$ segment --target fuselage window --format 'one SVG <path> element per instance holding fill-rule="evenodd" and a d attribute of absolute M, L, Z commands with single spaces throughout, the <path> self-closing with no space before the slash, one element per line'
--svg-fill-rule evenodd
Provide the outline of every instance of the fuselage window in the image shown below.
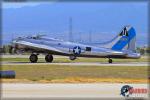
<path fill-rule="evenodd" d="M 91 47 L 86 47 L 86 51 L 91 51 Z"/>
<path fill-rule="evenodd" d="M 33 39 L 38 39 L 35 37 L 33 37 Z"/>

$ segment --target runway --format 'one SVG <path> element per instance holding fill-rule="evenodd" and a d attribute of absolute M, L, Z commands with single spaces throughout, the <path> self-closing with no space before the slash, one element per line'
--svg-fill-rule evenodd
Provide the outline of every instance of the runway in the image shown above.
<path fill-rule="evenodd" d="M 4 54 L 0 55 L 2 59 L 3 58 L 29 58 L 30 55 L 26 55 L 18 54 L 13 55 L 7 54 L 2 55 Z M 56 58 L 70 58 L 67 56 L 63 56 L 57 55 L 53 55 L 55 59 Z M 45 55 L 41 54 L 37 56 L 39 57 L 37 58 L 45 58 Z M 144 58 L 148 59 L 150 57 L 146 56 L 142 56 L 141 58 Z M 81 56 L 80 58 L 82 58 Z"/>
<path fill-rule="evenodd" d="M 111 64 L 110 64 L 107 62 L 72 62 L 64 63 L 66 62 L 62 63 L 54 63 L 56 62 L 52 63 L 41 62 L 33 63 L 28 62 L 10 61 L 12 62 L 6 61 L 2 61 L 1 64 L 4 65 L 64 65 L 68 66 L 66 65 L 75 66 L 149 66 L 148 62 L 114 62 Z M 1 55 L 2 58 L 27 58 L 30 56 L 28 55 Z M 68 57 L 64 56 L 60 56 L 54 55 L 54 58 L 64 58 L 68 59 Z M 43 55 L 39 55 L 38 58 L 40 58 L 44 59 L 46 57 Z M 142 57 L 147 59 L 147 56 L 142 56 Z"/>
<path fill-rule="evenodd" d="M 80 62 L 66 63 L 52 63 L 40 62 L 36 63 L 24 62 L 8 62 L 4 61 L 6 62 L 2 62 L 2 65 L 64 65 L 68 66 L 66 65 L 75 66 L 149 66 L 148 62 L 127 62 L 129 63 L 125 62 L 126 63 L 119 62 L 121 63 L 117 62 L 118 63 L 115 62 L 111 64 L 107 63 L 91 62 L 90 63 L 86 62 Z"/>
<path fill-rule="evenodd" d="M 102 84 L 104 83 L 98 84 L 99 83 L 95 84 L 30 84 L 16 83 L 18 84 L 3 83 L 2 86 L 2 98 L 125 98 L 119 93 L 121 93 L 120 89 L 121 91 L 122 86 L 127 85 L 129 85 L 133 87 L 133 88 L 148 89 L 148 84 L 120 84 L 116 83 L 108 84 Z M 129 96 L 131 97 L 137 97 L 148 98 L 148 94 L 146 93 L 136 93 Z"/>

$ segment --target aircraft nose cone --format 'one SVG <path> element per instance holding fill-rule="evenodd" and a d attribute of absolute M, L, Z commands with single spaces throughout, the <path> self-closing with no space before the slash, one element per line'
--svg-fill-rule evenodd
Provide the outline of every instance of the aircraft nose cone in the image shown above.
<path fill-rule="evenodd" d="M 17 39 L 13 39 L 15 40 L 12 40 L 12 47 L 16 49 L 18 46 L 17 42 L 19 41 Z"/>
<path fill-rule="evenodd" d="M 13 44 L 16 43 L 16 40 L 13 40 L 12 42 Z"/>

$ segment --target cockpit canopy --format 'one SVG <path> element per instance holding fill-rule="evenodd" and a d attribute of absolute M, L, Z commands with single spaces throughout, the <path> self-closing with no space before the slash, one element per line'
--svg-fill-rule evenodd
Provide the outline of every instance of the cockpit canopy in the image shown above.
<path fill-rule="evenodd" d="M 39 39 L 44 36 L 47 36 L 45 35 L 35 35 L 31 36 L 27 36 L 26 38 L 31 39 Z"/>

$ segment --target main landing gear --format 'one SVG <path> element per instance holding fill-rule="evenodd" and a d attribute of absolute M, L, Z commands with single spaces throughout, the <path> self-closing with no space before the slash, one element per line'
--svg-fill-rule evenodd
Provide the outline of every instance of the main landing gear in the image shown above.
<path fill-rule="evenodd" d="M 45 61 L 48 62 L 52 62 L 53 60 L 53 56 L 49 54 L 48 53 L 45 57 Z"/>
<path fill-rule="evenodd" d="M 108 62 L 111 63 L 113 62 L 111 58 L 109 58 Z"/>
<path fill-rule="evenodd" d="M 69 56 L 70 61 L 71 60 L 75 60 L 77 58 L 74 56 Z"/>
<path fill-rule="evenodd" d="M 38 54 L 31 54 L 29 58 L 31 63 L 36 63 L 38 60 Z M 53 60 L 53 56 L 49 54 L 48 53 L 45 57 L 45 61 L 48 62 L 52 62 Z"/>
<path fill-rule="evenodd" d="M 38 58 L 37 54 L 31 54 L 29 59 L 30 59 L 31 64 L 32 63 L 36 63 L 38 59 Z"/>

